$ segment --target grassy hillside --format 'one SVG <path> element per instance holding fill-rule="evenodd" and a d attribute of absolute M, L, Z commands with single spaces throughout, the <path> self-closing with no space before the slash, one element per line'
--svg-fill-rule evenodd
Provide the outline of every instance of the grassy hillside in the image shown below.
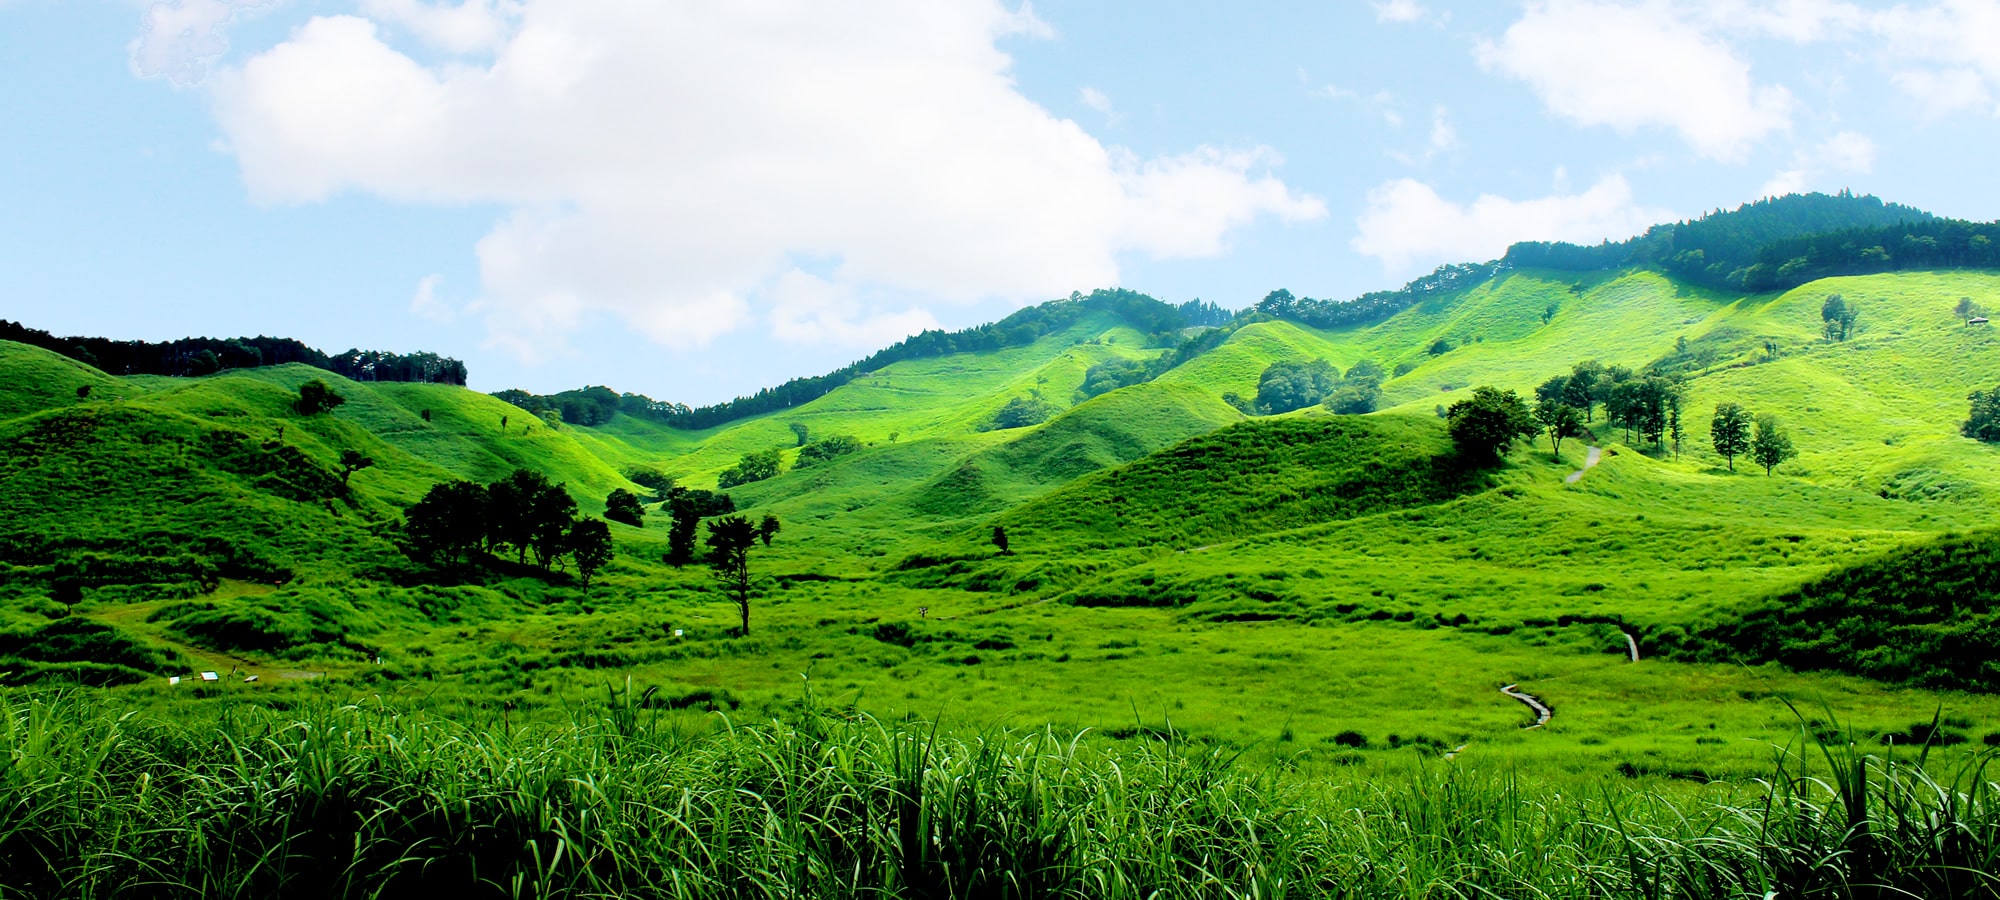
<path fill-rule="evenodd" d="M 816 692 L 885 716 L 949 714 L 956 725 L 1045 724 L 1136 734 L 1167 721 L 1218 745 L 1293 764 L 1385 768 L 1410 755 L 1456 750 L 1570 773 L 1751 773 L 1796 723 L 1774 697 L 1836 697 L 1861 731 L 1892 735 L 1942 704 L 1960 737 L 2000 733 L 2000 703 L 1975 679 L 1963 695 L 1762 664 L 1784 654 L 1700 635 L 1867 561 L 1987 524 L 1983 502 L 2000 476 L 1993 449 L 1957 435 L 1968 391 L 2000 384 L 2000 356 L 1950 311 L 1961 295 L 1990 303 L 2000 279 L 1989 272 L 1909 273 L 1830 280 L 1769 297 L 1715 294 L 1650 272 L 1520 270 L 1424 301 L 1372 326 L 1327 330 L 1260 320 L 1152 380 L 1078 402 L 1086 369 L 1109 359 L 1153 360 L 1171 352 L 1110 315 L 1091 314 L 1021 347 L 896 361 L 795 408 L 689 432 L 621 415 L 598 427 L 554 427 L 497 399 L 446 385 L 356 383 L 300 366 L 231 371 L 206 378 L 113 377 L 27 346 L 0 344 L 0 540 L 10 635 L 80 620 L 134 654 L 115 680 L 154 679 L 131 694 L 169 708 L 212 700 L 163 685 L 161 668 L 188 663 L 261 675 L 230 695 L 278 697 L 313 675 L 471 715 L 555 716 L 629 676 L 680 709 L 780 708 L 797 697 L 802 674 Z M 395 522 L 433 484 L 458 477 L 489 482 L 520 466 L 549 474 L 591 514 L 640 465 L 706 488 L 744 453 L 784 447 L 785 472 L 730 491 L 749 516 L 777 515 L 784 531 L 753 552 L 753 632 L 733 635 L 736 614 L 705 567 L 664 565 L 665 515 L 613 530 L 618 555 L 587 590 L 571 575 L 505 567 L 438 573 L 401 554 Z M 1552 461 L 1545 441 L 1482 471 L 1451 458 L 1437 409 L 1485 383 L 1523 392 L 1585 358 L 1684 376 L 1691 428 L 1679 456 L 1643 452 L 1603 425 Z M 1381 413 L 1337 418 L 1318 408 L 1248 420 L 1221 395 L 1253 396 L 1265 366 L 1320 357 L 1344 370 L 1367 358 L 1390 369 Z M 1726 400 L 1781 417 L 1802 453 L 1775 473 L 1728 472 L 1707 448 L 1707 413 Z M 1860 332 L 1843 344 L 1820 338 L 1819 305 L 1833 291 L 1861 305 Z M 798 469 L 794 422 L 814 437 L 855 436 L 859 452 Z M 1039 396 L 1055 413 L 1039 426 L 982 431 L 1008 400 Z M 322 378 L 348 400 L 328 415 L 299 416 L 290 405 L 307 378 Z M 1549 727 L 1523 732 L 1524 707 L 1496 690 L 1512 682 L 1556 706 Z M 73 620 L 51 594 L 56 578 L 85 578 Z M 374 457 L 338 490 L 344 449 Z M 995 525 L 1010 533 L 1010 556 L 986 543 Z M 20 671 L 67 664 L 21 657 Z"/>

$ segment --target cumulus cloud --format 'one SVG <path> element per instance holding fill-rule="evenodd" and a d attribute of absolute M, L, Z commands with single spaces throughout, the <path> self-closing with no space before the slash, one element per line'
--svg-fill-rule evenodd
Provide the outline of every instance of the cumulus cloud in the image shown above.
<path fill-rule="evenodd" d="M 1779 172 L 1761 189 L 1760 196 L 1772 197 L 1805 192 L 1817 186 L 1825 187 L 1826 175 L 1866 174 L 1873 170 L 1877 152 L 1876 144 L 1866 135 L 1855 132 L 1841 132 L 1814 147 L 1795 153 L 1792 167 Z"/>
<path fill-rule="evenodd" d="M 1407 178 L 1387 182 L 1370 192 L 1366 210 L 1356 221 L 1359 233 L 1350 244 L 1355 251 L 1381 260 L 1387 270 L 1394 272 L 1445 262 L 1498 258 L 1513 243 L 1529 240 L 1557 240 L 1591 244 L 1608 239 L 1624 239 L 1655 223 L 1674 218 L 1668 211 L 1643 208 L 1635 204 L 1629 184 L 1621 175 L 1605 176 L 1583 193 L 1559 194 L 1521 201 L 1487 194 L 1466 205 L 1447 200 L 1428 184 Z"/>
<path fill-rule="evenodd" d="M 227 28 L 243 15 L 271 4 L 272 0 L 174 0 L 149 4 L 143 15 L 140 34 L 128 47 L 130 65 L 134 73 L 143 78 L 163 77 L 183 86 L 199 83 L 206 75 L 210 66 L 228 50 Z"/>
<path fill-rule="evenodd" d="M 1748 65 L 1731 46 L 1673 4 L 1659 0 L 1634 5 L 1596 0 L 1535 0 L 1497 41 L 1481 41 L 1474 50 L 1481 66 L 1526 83 L 1550 111 L 1581 124 L 1607 126 L 1627 134 L 1649 126 L 1672 129 L 1701 156 L 1725 161 L 1739 161 L 1760 138 L 1789 129 L 1794 98 L 1784 86 L 1755 83 Z"/>
<path fill-rule="evenodd" d="M 1272 151 L 1203 149 L 1148 159 L 1100 143 L 1074 122 L 1053 116 L 1017 91 L 998 37 L 1049 31 L 1028 9 L 1010 10 L 995 0 L 787 0 L 763 4 L 637 4 L 607 0 L 473 0 L 450 7 L 404 0 L 366 0 L 367 16 L 315 16 L 281 43 L 210 77 L 216 115 L 252 196 L 265 203 L 307 203 L 354 191 L 408 203 L 499 203 L 509 212 L 478 245 L 483 308 L 497 341 L 531 356 L 593 316 L 614 315 L 662 344 L 692 346 L 762 318 L 793 339 L 842 339 L 843 328 L 907 328 L 930 322 L 911 310 L 878 310 L 868 300 L 885 292 L 953 301 L 1044 298 L 1117 282 L 1121 253 L 1201 257 L 1226 252 L 1229 232 L 1262 218 L 1296 221 L 1324 217 L 1324 205 L 1270 174 L 1279 161 Z M 796 257 L 830 261 L 818 292 L 788 274 Z M 394 43 L 400 33 L 448 54 L 441 62 L 405 51 Z"/>
<path fill-rule="evenodd" d="M 1377 2 L 1373 4 L 1378 21 L 1385 22 L 1405 23 L 1421 21 L 1429 15 L 1427 9 L 1415 0 L 1387 0 L 1387 2 Z"/>

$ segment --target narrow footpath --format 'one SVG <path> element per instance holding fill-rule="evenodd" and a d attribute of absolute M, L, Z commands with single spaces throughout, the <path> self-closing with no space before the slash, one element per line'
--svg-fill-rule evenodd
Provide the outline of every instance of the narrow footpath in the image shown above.
<path fill-rule="evenodd" d="M 1525 726 L 1524 730 L 1539 728 L 1547 724 L 1550 720 L 1553 714 L 1551 709 L 1534 696 L 1516 690 L 1519 684 L 1509 684 L 1499 689 L 1502 693 L 1527 705 L 1537 715 L 1537 720 L 1533 725 Z"/>
<path fill-rule="evenodd" d="M 1567 475 L 1564 482 L 1573 484 L 1579 481 L 1589 469 L 1598 465 L 1601 458 L 1601 449 L 1596 446 L 1589 446 L 1587 453 L 1584 468 Z"/>

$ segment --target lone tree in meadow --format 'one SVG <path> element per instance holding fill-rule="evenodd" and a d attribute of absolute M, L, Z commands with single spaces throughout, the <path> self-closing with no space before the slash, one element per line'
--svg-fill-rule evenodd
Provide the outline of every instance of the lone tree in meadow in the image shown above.
<path fill-rule="evenodd" d="M 804 447 L 808 444 L 810 432 L 808 426 L 802 423 L 796 422 L 792 422 L 788 424 L 789 429 L 794 433 L 796 440 L 796 447 Z"/>
<path fill-rule="evenodd" d="M 1468 460 L 1487 463 L 1496 462 L 1516 438 L 1533 438 L 1540 430 L 1533 414 L 1525 402 L 1513 391 L 1483 386 L 1474 389 L 1472 397 L 1453 404 L 1446 412 L 1448 432 L 1459 453 Z"/>
<path fill-rule="evenodd" d="M 1766 414 L 1756 417 L 1754 433 L 1751 442 L 1750 454 L 1753 460 L 1764 467 L 1768 477 L 1777 465 L 1796 457 L 1797 452 L 1774 415 Z"/>
<path fill-rule="evenodd" d="M 567 536 L 568 550 L 577 568 L 583 588 L 587 591 L 594 575 L 612 560 L 613 554 L 611 533 L 607 524 L 602 520 L 586 518 L 577 520 L 569 527 Z"/>
<path fill-rule="evenodd" d="M 991 541 L 1000 555 L 1011 555 L 1008 536 L 1004 526 L 995 525 L 993 529 Z"/>
<path fill-rule="evenodd" d="M 759 539 L 758 529 L 744 516 L 730 515 L 710 522 L 707 540 L 708 562 L 717 578 L 738 606 L 741 617 L 741 633 L 747 637 L 750 631 L 751 591 L 752 583 L 749 565 L 749 553 Z"/>
<path fill-rule="evenodd" d="M 1560 444 L 1564 438 L 1586 436 L 1582 415 L 1575 407 L 1557 400 L 1544 399 L 1538 403 L 1534 411 L 1535 421 L 1552 442 L 1552 459 L 1560 462 Z"/>
<path fill-rule="evenodd" d="M 645 511 L 637 495 L 623 488 L 616 488 L 607 496 L 605 518 L 635 527 L 643 527 Z"/>
<path fill-rule="evenodd" d="M 372 458 L 352 449 L 347 449 L 342 451 L 339 462 L 342 469 L 342 486 L 346 487 L 351 476 L 357 470 L 374 466 L 374 462 Z"/>
<path fill-rule="evenodd" d="M 1724 457 L 1733 473 L 1733 458 L 1750 450 L 1750 415 L 1735 403 L 1718 404 L 1711 422 L 1711 435 L 1713 450 Z"/>
<path fill-rule="evenodd" d="M 300 385 L 298 397 L 293 404 L 296 411 L 303 415 L 309 416 L 329 412 L 345 402 L 345 398 L 336 392 L 320 379 L 311 379 Z"/>
<path fill-rule="evenodd" d="M 1961 432 L 1964 436 L 1988 443 L 2000 443 L 2000 385 L 1990 391 L 1975 391 L 1967 397 L 1970 402 L 1969 418 L 1961 427 Z"/>
<path fill-rule="evenodd" d="M 1840 294 L 1832 294 L 1823 302 L 1822 315 L 1825 335 L 1829 341 L 1841 342 L 1848 339 L 1858 318 L 1858 305 L 1847 303 Z"/>
<path fill-rule="evenodd" d="M 782 528 L 781 523 L 777 516 L 767 513 L 762 518 L 758 526 L 758 536 L 764 546 L 769 547 L 774 539 L 780 532 Z"/>

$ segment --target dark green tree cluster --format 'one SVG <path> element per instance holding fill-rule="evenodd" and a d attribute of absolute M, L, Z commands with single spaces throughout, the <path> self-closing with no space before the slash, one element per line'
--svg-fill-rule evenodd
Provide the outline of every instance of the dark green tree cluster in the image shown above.
<path fill-rule="evenodd" d="M 1321 402 L 1321 406 L 1331 412 L 1344 415 L 1359 415 L 1374 412 L 1380 400 L 1381 386 L 1385 373 L 1381 366 L 1372 360 L 1365 359 L 1358 362 L 1343 375 L 1328 395 Z"/>
<path fill-rule="evenodd" d="M 979 426 L 981 431 L 1005 430 L 1038 425 L 1050 418 L 1055 411 L 1051 405 L 1038 397 L 1017 397 L 1011 399 L 987 422 Z"/>
<path fill-rule="evenodd" d="M 311 379 L 300 385 L 299 394 L 293 404 L 294 410 L 303 415 L 309 416 L 329 412 L 347 401 L 320 379 Z"/>
<path fill-rule="evenodd" d="M 1266 415 L 1285 413 L 1319 403 L 1333 391 L 1340 377 L 1340 372 L 1323 358 L 1309 361 L 1281 360 L 1268 366 L 1260 375 L 1256 403 L 1258 410 Z"/>
<path fill-rule="evenodd" d="M 623 488 L 616 488 L 606 498 L 606 519 L 636 527 L 643 527 L 645 511 L 638 495 Z"/>
<path fill-rule="evenodd" d="M 574 561 L 586 583 L 608 557 L 610 536 L 602 521 L 590 526 L 576 515 L 576 503 L 566 491 L 537 471 L 519 469 L 487 486 L 461 480 L 436 485 L 406 513 L 404 535 L 413 556 L 435 564 L 458 565 L 511 551 L 517 564 L 532 562 L 547 572 L 567 558 Z"/>
<path fill-rule="evenodd" d="M 1710 425 L 1711 445 L 1716 453 L 1724 457 L 1730 470 L 1734 471 L 1734 457 L 1747 454 L 1770 475 L 1777 466 L 1797 456 L 1797 452 L 1787 433 L 1775 416 L 1768 414 L 1755 416 L 1736 403 L 1722 403 L 1717 406 Z"/>
<path fill-rule="evenodd" d="M 1472 397 L 1452 404 L 1446 412 L 1448 432 L 1461 457 L 1469 461 L 1482 464 L 1496 462 L 1516 438 L 1533 438 L 1539 431 L 1534 415 L 1524 400 L 1513 391 L 1482 385 L 1474 389 Z"/>
<path fill-rule="evenodd" d="M 1148 361 L 1132 359 L 1111 359 L 1086 368 L 1084 380 L 1077 393 L 1079 402 L 1114 390 L 1148 381 L 1156 375 Z"/>
<path fill-rule="evenodd" d="M 1841 294 L 1835 293 L 1827 297 L 1822 306 L 1821 314 L 1823 323 L 1823 332 L 1828 341 L 1843 342 L 1849 338 L 1858 319 L 1859 311 L 1857 305 L 1846 302 Z"/>
<path fill-rule="evenodd" d="M 725 489 L 769 479 L 777 476 L 782 470 L 782 450 L 775 449 L 749 452 L 741 455 L 737 465 L 723 471 L 718 477 L 718 487 Z"/>
<path fill-rule="evenodd" d="M 2000 443 L 2000 385 L 1990 391 L 1974 391 L 1968 397 L 1970 404 L 1969 419 L 1961 425 L 1961 432 L 1964 436 L 1988 443 Z"/>
<path fill-rule="evenodd" d="M 354 349 L 331 356 L 295 340 L 260 336 L 223 339 L 201 337 L 158 343 L 79 336 L 62 337 L 12 321 L 0 320 L 0 339 L 29 344 L 72 358 L 113 374 L 132 375 L 202 376 L 225 370 L 298 363 L 329 371 L 356 381 L 387 381 L 465 384 L 467 370 L 462 362 L 428 353 L 402 355 Z"/>
<path fill-rule="evenodd" d="M 834 435 L 806 444 L 801 448 L 794 468 L 802 469 L 829 462 L 840 457 L 857 452 L 862 449 L 862 443 L 855 437 L 848 435 Z"/>
<path fill-rule="evenodd" d="M 339 461 L 342 472 L 341 485 L 346 487 L 352 474 L 361 469 L 372 467 L 375 463 L 373 458 L 352 449 L 344 449 L 341 454 Z"/>
<path fill-rule="evenodd" d="M 695 546 L 700 521 L 705 518 L 733 513 L 736 507 L 729 494 L 670 485 L 664 501 L 664 507 L 670 518 L 669 542 L 664 561 L 670 565 L 682 566 L 694 561 Z"/>
<path fill-rule="evenodd" d="M 638 467 L 626 472 L 627 478 L 634 483 L 653 491 L 653 498 L 650 502 L 665 502 L 669 493 L 675 486 L 675 479 L 649 467 Z"/>

